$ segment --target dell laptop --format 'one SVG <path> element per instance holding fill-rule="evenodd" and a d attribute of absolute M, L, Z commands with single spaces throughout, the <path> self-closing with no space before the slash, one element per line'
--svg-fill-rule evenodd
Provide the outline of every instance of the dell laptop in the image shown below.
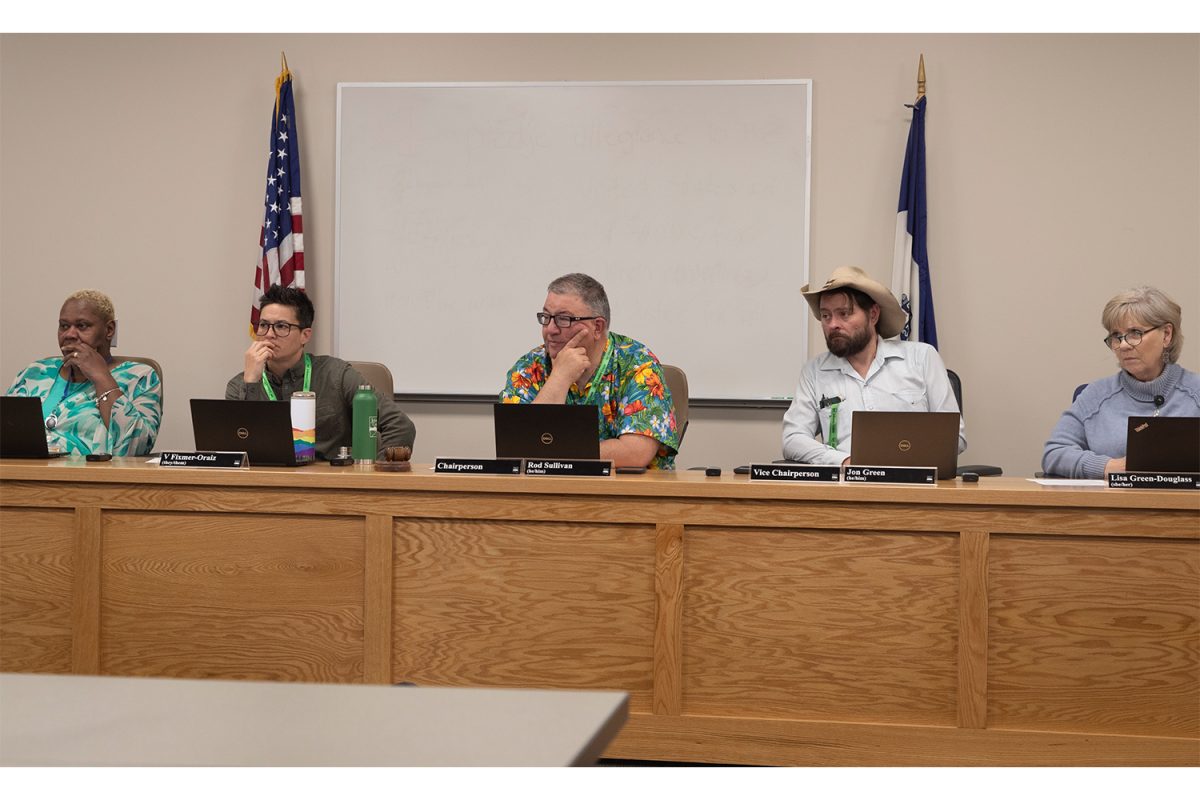
<path fill-rule="evenodd" d="M 496 403 L 494 407 L 496 458 L 548 459 L 599 459 L 600 455 L 597 406 L 591 405 L 540 404 L 520 404 Z"/>
<path fill-rule="evenodd" d="M 200 451 L 219 451 L 246 452 L 251 466 L 300 466 L 311 463 L 311 459 L 297 460 L 292 429 L 290 403 L 280 402 L 244 400 L 191 399 L 193 429 L 196 448 Z"/>
<path fill-rule="evenodd" d="M 960 415 L 956 412 L 887 412 L 855 411 L 853 415 L 851 450 L 851 464 L 858 465 L 916 467 L 937 467 L 939 481 L 956 478 L 957 468 L 959 423 Z"/>

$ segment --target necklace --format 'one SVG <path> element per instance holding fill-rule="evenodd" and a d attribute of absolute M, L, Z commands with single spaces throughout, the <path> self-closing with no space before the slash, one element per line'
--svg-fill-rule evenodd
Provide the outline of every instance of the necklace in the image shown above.
<path fill-rule="evenodd" d="M 62 403 L 81 390 L 86 386 L 87 382 L 75 383 L 64 379 L 59 373 L 47 397 L 44 408 L 50 409 L 49 415 L 45 417 L 45 426 L 48 431 L 54 431 L 61 420 L 59 413 Z"/>

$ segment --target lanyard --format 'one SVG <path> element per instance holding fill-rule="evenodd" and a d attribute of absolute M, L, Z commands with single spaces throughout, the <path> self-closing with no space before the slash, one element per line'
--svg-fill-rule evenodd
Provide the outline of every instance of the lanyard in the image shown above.
<path fill-rule="evenodd" d="M 48 421 L 50 417 L 55 417 L 57 408 L 67 396 L 75 392 L 69 391 L 70 383 L 63 378 L 60 371 L 56 373 L 54 382 L 46 399 L 43 405 L 43 413 L 44 421 Z"/>
<path fill-rule="evenodd" d="M 605 374 L 607 373 L 614 348 L 612 344 L 612 339 L 610 334 L 606 343 L 605 351 L 599 366 L 594 374 L 587 394 L 584 398 L 584 405 L 594 405 L 594 399 Z"/>
<path fill-rule="evenodd" d="M 304 355 L 305 366 L 303 388 L 304 392 L 310 392 L 312 364 L 310 355 L 306 353 Z M 277 397 L 268 380 L 268 370 L 264 368 L 261 379 L 264 390 L 270 400 L 277 400 Z"/>
<path fill-rule="evenodd" d="M 828 446 L 832 448 L 836 449 L 838 444 L 837 419 L 839 403 L 832 403 L 830 406 L 831 411 L 830 416 L 830 429 Z"/>

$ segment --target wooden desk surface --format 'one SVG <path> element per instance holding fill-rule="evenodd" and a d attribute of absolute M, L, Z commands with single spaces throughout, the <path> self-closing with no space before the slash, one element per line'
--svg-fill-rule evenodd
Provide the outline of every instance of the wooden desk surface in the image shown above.
<path fill-rule="evenodd" d="M 1006 476 L 981 478 L 977 484 L 966 484 L 959 479 L 923 486 L 755 481 L 726 469 L 720 477 L 711 478 L 696 470 L 652 471 L 642 474 L 620 474 L 608 478 L 466 475 L 435 474 L 431 464 L 414 464 L 412 472 L 386 473 L 363 467 L 332 467 L 325 462 L 297 468 L 256 467 L 240 470 L 161 468 L 140 458 L 115 458 L 111 462 L 89 463 L 76 456 L 46 461 L 0 459 L 0 481 L 26 480 L 106 484 L 134 482 L 149 485 L 303 487 L 313 489 L 534 494 L 620 495 L 630 497 L 765 499 L 851 501 L 857 503 L 930 503 L 940 505 L 968 505 L 1200 510 L 1200 492 L 1139 489 L 1112 489 L 1096 486 L 1042 486 L 1024 478 Z"/>
<path fill-rule="evenodd" d="M 627 695 L 620 692 L 360 686 L 266 682 L 0 674 L 0 766 L 584 766 L 594 764 L 627 720 Z"/>
<path fill-rule="evenodd" d="M 295 681 L 618 690 L 630 694 L 630 722 L 605 754 L 611 757 L 763 764 L 1115 764 L 1200 765 L 1200 492 L 1043 486 L 1011 476 L 927 487 L 760 483 L 729 472 L 715 479 L 694 471 L 596 478 L 438 475 L 422 465 L 400 474 L 324 466 L 234 471 L 158 468 L 130 458 L 97 465 L 67 458 L 50 462 L 0 461 L 0 667 L 7 671 Z"/>

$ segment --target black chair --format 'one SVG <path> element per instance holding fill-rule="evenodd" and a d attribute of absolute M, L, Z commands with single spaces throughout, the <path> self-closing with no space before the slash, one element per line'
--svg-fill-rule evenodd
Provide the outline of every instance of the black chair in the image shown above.
<path fill-rule="evenodd" d="M 961 476 L 966 473 L 973 473 L 980 476 L 998 476 L 1003 474 L 1001 467 L 991 465 L 974 464 L 970 465 L 960 465 L 957 469 L 957 475 Z M 965 416 L 962 394 L 961 379 L 954 371 L 948 369 L 947 374 L 960 411 L 960 415 Z"/>

